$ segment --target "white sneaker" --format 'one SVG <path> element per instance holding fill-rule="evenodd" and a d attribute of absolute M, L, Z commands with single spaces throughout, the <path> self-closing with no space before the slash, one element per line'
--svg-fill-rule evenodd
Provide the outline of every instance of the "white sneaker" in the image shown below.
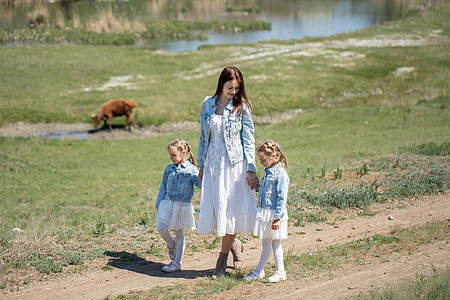
<path fill-rule="evenodd" d="M 286 280 L 286 273 L 285 271 L 281 271 L 277 270 L 273 275 L 268 278 L 268 281 L 273 283 L 277 282 L 281 280 Z"/>
<path fill-rule="evenodd" d="M 170 246 L 168 244 L 167 247 L 169 251 L 169 258 L 172 260 L 174 260 L 176 255 L 176 240 L 177 239 L 173 238 L 172 239 L 174 243 L 172 247 L 168 247 Z"/>
<path fill-rule="evenodd" d="M 162 267 L 162 271 L 169 273 L 170 273 L 182 270 L 181 269 L 181 265 L 177 264 L 176 262 L 172 261 L 172 262 L 167 265 L 166 265 Z"/>
<path fill-rule="evenodd" d="M 243 280 L 246 281 L 251 280 L 264 278 L 265 275 L 264 270 L 258 271 L 256 269 L 252 269 L 249 274 L 243 277 Z"/>

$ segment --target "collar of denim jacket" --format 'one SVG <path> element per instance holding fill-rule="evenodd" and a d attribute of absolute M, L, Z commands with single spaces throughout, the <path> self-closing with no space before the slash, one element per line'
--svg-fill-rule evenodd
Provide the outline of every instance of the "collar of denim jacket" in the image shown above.
<path fill-rule="evenodd" d="M 213 97 L 212 95 L 211 108 L 215 108 L 217 107 L 216 102 L 216 101 L 218 97 L 218 95 L 214 95 Z"/>
<path fill-rule="evenodd" d="M 226 107 L 230 112 L 233 108 L 233 98 L 231 99 L 230 100 L 228 104 Z"/>
<path fill-rule="evenodd" d="M 186 168 L 192 163 L 188 160 L 186 160 L 186 161 L 182 163 L 177 166 L 174 164 L 172 164 L 172 168 L 177 168 L 179 167 Z"/>
<path fill-rule="evenodd" d="M 278 162 L 277 164 L 269 168 L 266 168 L 265 171 L 272 174 L 278 171 L 282 166 L 282 162 Z"/>
<path fill-rule="evenodd" d="M 214 95 L 212 98 L 211 108 L 217 108 L 216 101 L 218 97 L 218 95 Z M 224 107 L 230 111 L 233 109 L 233 99 L 232 97 L 229 101 L 229 103 Z"/>

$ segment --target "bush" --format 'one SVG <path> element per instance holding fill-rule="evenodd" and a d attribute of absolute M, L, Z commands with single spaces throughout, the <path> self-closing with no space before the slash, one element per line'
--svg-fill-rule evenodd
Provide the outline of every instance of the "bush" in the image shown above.
<path fill-rule="evenodd" d="M 63 268 L 62 265 L 56 262 L 51 258 L 43 258 L 41 259 L 37 259 L 31 262 L 31 265 L 41 272 L 47 273 L 48 274 L 52 272 L 61 272 Z"/>
<path fill-rule="evenodd" d="M 377 190 L 379 185 L 376 181 L 372 183 L 363 182 L 358 186 L 333 187 L 328 191 L 308 193 L 303 192 L 302 197 L 304 200 L 316 206 L 323 207 L 336 207 L 340 209 L 349 208 L 362 208 L 366 209 L 372 202 L 379 199 Z"/>
<path fill-rule="evenodd" d="M 396 199 L 408 197 L 416 197 L 425 194 L 434 194 L 443 192 L 447 190 L 450 179 L 450 172 L 445 169 L 433 169 L 427 172 L 423 172 L 419 170 L 414 171 L 408 174 L 404 174 L 386 179 L 385 183 L 388 188 L 384 194 L 388 196 Z"/>
<path fill-rule="evenodd" d="M 93 257 L 94 255 L 90 253 L 75 252 L 71 251 L 69 252 L 67 252 L 63 254 L 65 264 L 70 265 L 79 265 L 83 264 L 85 260 Z"/>

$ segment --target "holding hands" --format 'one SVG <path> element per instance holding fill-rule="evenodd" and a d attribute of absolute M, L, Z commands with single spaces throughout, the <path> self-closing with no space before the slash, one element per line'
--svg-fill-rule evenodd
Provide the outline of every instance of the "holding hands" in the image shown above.
<path fill-rule="evenodd" d="M 259 182 L 257 174 L 254 172 L 247 171 L 247 183 L 252 190 L 258 188 Z"/>

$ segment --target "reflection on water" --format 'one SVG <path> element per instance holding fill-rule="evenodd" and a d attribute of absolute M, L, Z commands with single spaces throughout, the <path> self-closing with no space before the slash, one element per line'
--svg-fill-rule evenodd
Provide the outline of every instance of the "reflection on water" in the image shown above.
<path fill-rule="evenodd" d="M 141 43 L 136 46 L 147 46 L 158 47 L 167 51 L 177 51 L 196 50 L 200 45 L 222 43 L 249 43 L 266 40 L 277 39 L 285 40 L 290 39 L 299 39 L 305 36 L 327 36 L 339 33 L 353 31 L 399 18 L 403 9 L 421 6 L 424 0 L 227 0 L 183 0 L 179 1 L 167 0 L 131 0 L 127 1 L 99 2 L 69 1 L 50 3 L 45 4 L 50 12 L 50 22 L 55 21 L 57 15 L 63 16 L 66 22 L 77 22 L 83 24 L 97 15 L 99 10 L 111 7 L 113 14 L 144 22 L 150 20 L 194 20 L 201 19 L 235 20 L 256 19 L 270 22 L 272 26 L 270 31 L 247 32 L 236 34 L 211 34 L 209 39 L 205 41 L 156 41 L 152 43 Z M 2 4 L 0 12 L 0 27 L 5 28 L 23 28 L 28 26 L 29 20 L 28 14 L 35 9 L 35 5 L 25 4 L 14 4 L 8 5 Z M 239 12 L 227 13 L 227 5 L 235 7 L 251 7 L 259 11 L 251 13 Z M 440 0 L 434 0 L 433 2 L 443 2 Z"/>

